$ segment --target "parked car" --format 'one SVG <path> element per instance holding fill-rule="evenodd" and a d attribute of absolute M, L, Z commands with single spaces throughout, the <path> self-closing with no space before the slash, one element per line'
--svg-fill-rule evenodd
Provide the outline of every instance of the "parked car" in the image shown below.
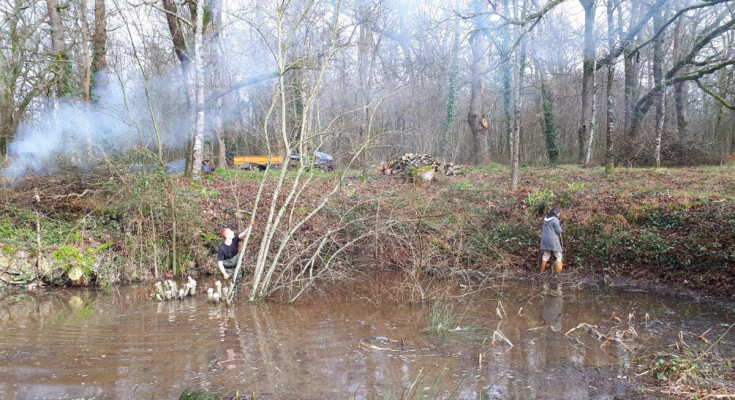
<path fill-rule="evenodd" d="M 313 153 L 314 158 L 313 161 L 313 166 L 318 168 L 323 171 L 330 171 L 334 170 L 334 160 L 332 156 L 326 153 L 317 151 Z M 298 161 L 301 159 L 300 155 L 292 155 L 290 159 L 294 161 Z"/>

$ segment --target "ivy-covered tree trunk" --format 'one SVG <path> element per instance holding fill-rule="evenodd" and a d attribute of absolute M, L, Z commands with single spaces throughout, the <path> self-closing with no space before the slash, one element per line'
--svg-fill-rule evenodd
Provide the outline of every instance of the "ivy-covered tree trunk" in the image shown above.
<path fill-rule="evenodd" d="M 439 139 L 439 155 L 443 158 L 447 156 L 447 144 L 450 142 L 449 137 L 449 133 L 453 125 L 456 111 L 456 107 L 458 86 L 458 82 L 459 64 L 458 60 L 459 38 L 459 17 L 455 22 L 452 53 L 452 60 L 450 68 L 449 81 L 449 89 L 446 110 L 446 119 L 442 126 Z"/>
<path fill-rule="evenodd" d="M 558 143 L 559 130 L 555 120 L 554 109 L 554 104 L 553 97 L 546 83 L 545 71 L 541 70 L 540 73 L 540 78 L 542 99 L 543 115 L 543 124 L 545 133 L 546 145 L 550 164 L 556 164 L 559 158 L 560 150 Z"/>

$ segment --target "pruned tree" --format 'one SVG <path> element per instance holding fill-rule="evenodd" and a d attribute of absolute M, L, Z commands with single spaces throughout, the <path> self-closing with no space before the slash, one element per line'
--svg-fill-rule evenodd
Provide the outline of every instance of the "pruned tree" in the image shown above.
<path fill-rule="evenodd" d="M 471 159 L 474 164 L 480 165 L 485 163 L 485 148 L 483 142 L 487 135 L 488 129 L 488 121 L 484 118 L 482 109 L 485 90 L 485 85 L 483 77 L 488 49 L 486 42 L 486 11 L 487 5 L 484 1 L 478 0 L 473 0 L 472 4 L 473 12 L 473 30 L 470 34 L 469 40 L 472 59 L 470 66 L 470 95 L 467 119 L 472 138 L 471 155 Z"/>

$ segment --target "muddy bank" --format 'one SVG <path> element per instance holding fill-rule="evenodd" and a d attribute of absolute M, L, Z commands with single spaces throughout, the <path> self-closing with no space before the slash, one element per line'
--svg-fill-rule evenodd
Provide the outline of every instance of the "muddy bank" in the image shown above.
<path fill-rule="evenodd" d="M 507 189 L 507 171 L 502 165 L 478 169 L 425 186 L 375 177 L 345 180 L 328 206 L 299 228 L 284 250 L 290 257 L 277 266 L 287 281 L 306 266 L 328 281 L 337 281 L 353 272 L 387 268 L 417 275 L 443 278 L 503 272 L 532 274 L 538 269 L 540 222 L 544 211 L 553 204 L 564 207 L 565 274 L 669 284 L 701 293 L 735 297 L 735 228 L 735 175 L 731 167 L 647 170 L 625 168 L 608 177 L 599 170 L 566 167 L 524 170 L 520 190 L 511 194 Z M 21 285 L 27 283 L 104 285 L 173 276 L 216 274 L 214 259 L 219 240 L 215 233 L 223 226 L 241 227 L 251 209 L 261 174 L 221 172 L 209 176 L 195 190 L 185 178 L 159 182 L 155 176 L 125 177 L 92 182 L 81 180 L 69 185 L 48 184 L 37 205 L 28 191 L 4 189 L 0 207 L 4 217 L 0 232 L 2 242 L 0 282 Z M 336 173 L 318 174 L 297 203 L 289 209 L 289 219 L 307 215 L 324 197 L 324 188 L 335 183 Z M 254 216 L 253 244 L 261 241 L 268 214 L 262 209 Z M 329 232 L 328 242 L 316 257 L 304 250 L 324 239 Z M 257 259 L 257 244 L 246 249 L 246 262 Z M 263 189 L 266 197 L 275 187 L 270 180 Z M 290 221 L 279 228 L 276 236 L 283 234 Z M 68 192 L 88 194 L 71 197 Z M 38 216 L 40 231 L 35 230 Z"/>

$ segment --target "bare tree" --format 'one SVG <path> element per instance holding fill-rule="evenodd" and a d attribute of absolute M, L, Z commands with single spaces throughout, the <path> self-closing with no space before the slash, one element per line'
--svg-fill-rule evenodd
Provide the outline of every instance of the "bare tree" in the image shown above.
<path fill-rule="evenodd" d="M 606 113 L 606 141 L 605 164 L 605 170 L 608 174 L 613 172 L 614 166 L 614 136 L 615 114 L 615 97 L 613 88 L 613 84 L 615 77 L 615 63 L 612 57 L 614 57 L 615 35 L 616 30 L 614 24 L 614 11 L 619 5 L 619 0 L 617 3 L 612 0 L 607 0 L 607 7 L 606 14 L 607 18 L 608 40 L 609 55 L 607 67 L 607 73 L 606 92 L 607 96 Z M 617 13 L 621 13 L 620 8 Z"/>
<path fill-rule="evenodd" d="M 687 115 L 687 82 L 674 83 L 674 100 L 676 112 L 676 119 L 678 132 L 682 135 L 686 135 L 688 126 Z M 683 52 L 682 48 L 684 44 L 687 16 L 683 14 L 677 22 L 674 31 L 674 35 L 672 53 L 672 58 L 675 63 L 680 60 Z M 687 65 L 683 69 L 674 76 L 686 75 L 691 70 Z"/>
<path fill-rule="evenodd" d="M 654 156 L 655 160 L 655 165 L 657 168 L 661 166 L 661 144 L 664 127 L 665 109 L 665 94 L 666 90 L 663 86 L 663 49 L 664 35 L 662 34 L 655 39 L 653 47 L 653 69 L 654 85 L 660 88 L 657 93 L 656 98 L 656 110 L 655 131 L 656 137 L 655 152 Z M 663 26 L 663 13 L 660 9 L 654 16 L 654 29 L 658 32 Z"/>

